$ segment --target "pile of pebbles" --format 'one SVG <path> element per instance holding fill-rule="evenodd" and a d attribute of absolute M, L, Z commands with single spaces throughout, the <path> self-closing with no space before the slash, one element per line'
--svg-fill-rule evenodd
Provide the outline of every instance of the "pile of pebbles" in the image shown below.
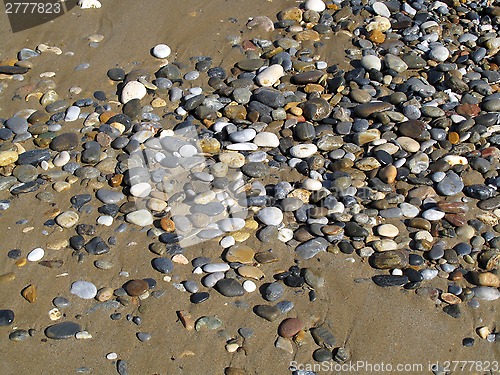
<path fill-rule="evenodd" d="M 188 62 L 166 62 L 158 71 L 110 69 L 107 78 L 115 83 L 116 93 L 100 91 L 72 103 L 60 97 L 52 80 L 43 78 L 36 86 L 19 87 L 18 98 L 37 96 L 40 104 L 0 120 L 0 189 L 7 198 L 0 201 L 0 209 L 9 210 L 14 204 L 12 197 L 34 192 L 42 202 L 57 202 L 57 192 L 80 189 L 71 199 L 72 210 L 55 211 L 45 226 L 62 228 L 69 236 L 63 247 L 72 249 L 79 262 L 93 262 L 98 269 L 114 269 L 106 254 L 118 251 L 120 235 L 131 227 L 143 228 L 152 244 L 139 257 L 151 258 L 151 279 L 130 279 L 117 289 L 77 279 L 54 300 L 54 322 L 71 302 L 62 295 L 98 300 L 98 305 L 117 310 L 110 319 L 122 319 L 121 308 L 154 295 L 159 298 L 165 291 L 155 290 L 157 279 L 172 280 L 177 264 L 192 264 L 193 278 L 172 285 L 188 294 L 193 305 L 205 302 L 214 292 L 239 300 L 260 288 L 264 302 L 252 308 L 257 317 L 278 323 L 276 346 L 293 354 L 295 343 L 310 333 L 317 344 L 313 359 L 347 361 L 348 349 L 336 346 L 335 336 L 326 325 L 307 326 L 307 319 L 293 317 L 294 302 L 282 299 L 286 287 L 304 289 L 312 302 L 325 282 L 322 274 L 303 265 L 321 253 L 348 254 L 369 262 L 373 269 L 372 282 L 379 286 L 408 289 L 433 302 L 452 318 L 460 318 L 463 309 L 495 304 L 500 295 L 500 202 L 499 189 L 500 71 L 500 8 L 481 1 L 464 4 L 433 1 L 342 3 L 309 0 L 304 4 L 281 11 L 276 22 L 262 15 L 249 21 L 247 27 L 272 35 L 272 39 L 256 38 L 235 44 L 244 56 L 230 70 L 214 65 L 210 56 L 195 56 Z M 338 33 L 351 36 L 353 45 L 345 51 L 353 66 L 348 72 L 321 60 L 320 53 Z M 1 276 L 2 283 L 14 279 L 28 261 L 58 269 L 63 263 L 59 260 L 44 261 L 45 250 L 41 248 L 8 251 L 14 271 Z M 23 48 L 14 66 L 0 66 L 0 77 L 21 81 L 42 52 Z M 44 334 L 50 339 L 92 338 L 78 323 L 66 320 L 47 327 Z M 192 317 L 188 311 L 177 312 L 187 330 L 218 329 L 222 323 L 216 316 Z M 267 250 L 275 240 L 286 243 L 291 251 L 289 263 Z M 219 241 L 221 254 L 201 255 L 206 241 Z M 489 327 L 477 327 L 479 336 L 492 342 L 500 339 Z M 161 44 L 151 50 L 157 59 L 168 59 L 171 48 Z M 0 310 L 0 326 L 14 323 L 14 311 Z M 21 341 L 36 333 L 22 329 L 10 333 L 11 340 Z M 36 298 L 36 285 L 28 285 L 20 294 L 31 302 Z M 262 242 L 261 251 L 244 243 L 252 236 Z M 85 221 L 96 206 L 100 215 L 94 224 Z M 240 349 L 232 338 L 225 344 L 228 353 Z M 447 291 L 433 285 L 438 279 L 447 279 Z M 125 360 L 116 363 L 119 374 L 128 372 Z M 105 227 L 115 228 L 115 235 L 103 239 Z M 151 334 L 138 331 L 138 340 L 149 341 Z M 465 338 L 464 346 L 472 346 L 474 338 Z M 140 315 L 126 318 L 140 323 Z M 226 373 L 239 374 L 238 369 L 229 368 Z"/>

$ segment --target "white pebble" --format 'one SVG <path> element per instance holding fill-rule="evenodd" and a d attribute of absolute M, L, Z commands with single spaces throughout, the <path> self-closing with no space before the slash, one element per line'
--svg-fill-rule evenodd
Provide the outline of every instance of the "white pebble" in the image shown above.
<path fill-rule="evenodd" d="M 97 222 L 99 225 L 110 226 L 113 224 L 113 217 L 108 215 L 103 215 L 105 216 L 100 216 L 97 220 Z"/>
<path fill-rule="evenodd" d="M 432 60 L 439 62 L 443 62 L 447 60 L 449 58 L 450 54 L 449 50 L 446 47 L 442 46 L 436 46 L 430 51 L 429 56 Z"/>
<path fill-rule="evenodd" d="M 148 196 L 151 192 L 152 188 L 150 184 L 146 182 L 142 182 L 134 185 L 130 187 L 130 193 L 135 197 L 143 198 Z"/>
<path fill-rule="evenodd" d="M 125 104 L 131 100 L 134 99 L 139 99 L 139 100 L 145 97 L 147 93 L 146 87 L 141 83 L 137 81 L 129 81 L 124 87 L 121 94 L 121 101 L 124 105 Z"/>
<path fill-rule="evenodd" d="M 117 353 L 113 352 L 111 352 L 107 354 L 106 357 L 109 360 L 116 360 L 118 357 Z"/>
<path fill-rule="evenodd" d="M 318 149 L 316 145 L 312 144 L 299 144 L 301 145 L 297 145 L 290 148 L 289 152 L 292 157 L 300 158 L 301 159 L 309 157 L 313 155 L 317 152 Z"/>
<path fill-rule="evenodd" d="M 279 208 L 275 207 L 265 207 L 260 210 L 256 215 L 259 220 L 266 225 L 273 226 L 278 226 L 283 220 L 283 213 Z"/>
<path fill-rule="evenodd" d="M 185 158 L 189 158 L 192 157 L 198 153 L 198 151 L 196 147 L 192 145 L 188 144 L 181 147 L 180 146 L 179 153 L 180 155 Z"/>
<path fill-rule="evenodd" d="M 233 236 L 226 236 L 228 237 L 224 237 L 220 242 L 220 244 L 223 248 L 227 248 L 234 245 L 235 244 L 235 240 Z"/>
<path fill-rule="evenodd" d="M 154 219 L 152 214 L 147 210 L 143 209 L 131 212 L 126 215 L 126 221 L 133 224 L 140 226 L 147 226 L 153 224 Z"/>
<path fill-rule="evenodd" d="M 256 80 L 259 85 L 264 86 L 271 86 L 275 84 L 284 74 L 284 70 L 282 66 L 278 64 L 275 64 L 268 67 L 263 70 L 256 76 Z"/>
<path fill-rule="evenodd" d="M 250 293 L 255 291 L 257 287 L 256 286 L 256 285 L 253 281 L 249 280 L 245 280 L 242 285 L 245 291 Z"/>
<path fill-rule="evenodd" d="M 391 14 L 388 8 L 384 3 L 380 2 L 375 2 L 372 6 L 372 7 L 374 11 L 377 15 L 389 18 L 391 15 Z"/>
<path fill-rule="evenodd" d="M 305 4 L 305 8 L 306 10 L 310 10 L 318 12 L 321 12 L 325 10 L 326 8 L 326 4 L 321 0 L 307 0 Z"/>
<path fill-rule="evenodd" d="M 316 191 L 320 190 L 323 186 L 321 181 L 316 180 L 312 178 L 306 178 L 302 183 L 302 187 L 307 190 L 312 191 Z"/>
<path fill-rule="evenodd" d="M 269 147 L 274 148 L 279 146 L 279 140 L 276 134 L 269 132 L 261 132 L 256 135 L 253 141 L 257 146 L 262 147 Z"/>
<path fill-rule="evenodd" d="M 226 218 L 221 220 L 217 223 L 219 228 L 219 229 L 225 232 L 232 232 L 240 230 L 244 228 L 245 224 L 245 220 L 241 218 Z"/>
<path fill-rule="evenodd" d="M 293 230 L 292 230 L 288 228 L 283 228 L 279 230 L 277 239 L 285 243 L 289 241 L 293 238 L 293 234 L 294 234 Z"/>
<path fill-rule="evenodd" d="M 66 112 L 65 119 L 66 122 L 69 122 L 77 120 L 79 116 L 81 111 L 80 107 L 76 106 L 69 106 Z"/>
<path fill-rule="evenodd" d="M 76 333 L 75 336 L 76 339 L 84 339 L 82 340 L 91 339 L 92 337 L 92 336 L 89 332 L 85 331 L 80 331 Z"/>
<path fill-rule="evenodd" d="M 69 228 L 73 227 L 77 223 L 79 219 L 79 215 L 76 212 L 72 211 L 67 211 L 62 213 L 55 218 L 56 223 L 62 227 L 65 228 Z"/>
<path fill-rule="evenodd" d="M 54 166 L 59 167 L 61 167 L 68 163 L 70 159 L 70 155 L 68 151 L 62 151 L 54 157 L 53 162 Z"/>
<path fill-rule="evenodd" d="M 366 55 L 362 57 L 361 61 L 361 65 L 367 70 L 368 70 L 374 69 L 380 71 L 382 66 L 381 59 L 378 57 L 374 55 Z"/>
<path fill-rule="evenodd" d="M 82 9 L 88 9 L 97 8 L 101 8 L 102 5 L 99 0 L 79 0 L 78 5 Z"/>
<path fill-rule="evenodd" d="M 27 259 L 29 261 L 34 262 L 38 261 L 42 259 L 45 253 L 43 249 L 41 248 L 35 248 L 28 254 Z"/>
<path fill-rule="evenodd" d="M 171 48 L 168 46 L 164 44 L 159 44 L 154 47 L 152 52 L 155 57 L 160 59 L 164 59 L 168 57 L 171 53 Z"/>

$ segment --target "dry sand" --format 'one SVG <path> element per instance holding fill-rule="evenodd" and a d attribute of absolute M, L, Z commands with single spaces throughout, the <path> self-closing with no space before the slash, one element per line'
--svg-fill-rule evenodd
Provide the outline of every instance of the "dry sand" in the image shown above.
<path fill-rule="evenodd" d="M 16 280 L 1 286 L 0 308 L 10 308 L 16 312 L 15 326 L 22 329 L 35 328 L 38 332 L 34 337 L 19 343 L 7 340 L 13 326 L 0 328 L 0 374 L 74 374 L 79 367 L 92 368 L 92 374 L 117 374 L 115 365 L 104 356 L 112 351 L 128 362 L 129 374 L 222 374 L 227 366 L 243 368 L 247 374 L 291 374 L 288 368 L 291 361 L 313 364 L 312 353 L 317 347 L 310 337 L 300 346 L 295 346 L 293 356 L 274 347 L 279 320 L 271 323 L 255 316 L 251 307 L 264 302 L 258 292 L 244 297 L 249 308 L 236 307 L 233 300 L 214 293 L 208 302 L 198 305 L 191 304 L 187 296 L 161 280 L 150 265 L 152 255 L 147 248 L 149 242 L 145 234 L 130 229 L 110 255 L 117 265 L 112 272 L 95 269 L 90 258 L 80 265 L 67 249 L 49 251 L 46 259 L 63 259 L 65 264 L 58 270 L 31 264 L 19 269 L 6 256 L 8 249 L 19 248 L 25 254 L 33 248 L 68 237 L 68 233 L 55 230 L 49 237 L 40 235 L 50 207 L 29 194 L 12 199 L 13 206 L 0 217 L 2 236 L 0 273 L 16 272 Z M 150 48 L 159 43 L 168 43 L 178 61 L 188 62 L 190 56 L 211 55 L 215 63 L 230 68 L 242 55 L 225 39 L 229 35 L 250 35 L 244 26 L 249 16 L 266 15 L 273 19 L 278 11 L 298 3 L 284 0 L 264 1 L 222 0 L 195 1 L 147 0 L 103 0 L 103 8 L 94 10 L 74 10 L 52 22 L 15 34 L 10 33 L 6 15 L 0 14 L 0 59 L 10 59 L 23 47 L 33 48 L 42 43 L 58 46 L 65 52 L 73 51 L 75 56 L 52 56 L 48 53 L 37 59 L 36 66 L 23 83 L 11 82 L 0 102 L 0 117 L 8 117 L 19 109 L 37 106 L 35 102 L 10 101 L 15 89 L 26 83 L 36 83 L 41 72 L 54 71 L 59 93 L 67 93 L 71 86 L 78 85 L 90 94 L 99 89 L 111 94 L 111 85 L 106 76 L 106 70 L 120 65 L 127 71 L 139 67 L 155 72 L 162 62 L 150 56 Z M 316 258 L 303 262 L 302 266 L 321 269 L 326 279 L 326 286 L 318 291 L 317 302 L 309 302 L 306 292 L 297 293 L 288 287 L 284 298 L 294 301 L 296 306 L 290 315 L 302 317 L 308 325 L 327 320 L 339 344 L 348 347 L 353 362 L 365 361 L 371 364 L 423 364 L 423 370 L 412 373 L 429 373 L 429 363 L 460 360 L 481 361 L 500 359 L 500 346 L 480 339 L 473 330 L 482 325 L 494 326 L 498 313 L 491 302 L 483 302 L 479 309 L 464 308 L 461 319 L 452 319 L 430 301 L 396 288 L 379 288 L 371 282 L 355 283 L 354 279 L 372 277 L 373 269 L 355 256 L 352 264 L 344 254 L 335 255 L 323 253 Z M 144 323 L 139 326 L 125 320 L 111 321 L 109 316 L 113 311 L 98 311 L 89 315 L 83 314 L 94 302 L 71 298 L 69 287 L 73 280 L 86 279 L 100 286 L 120 287 L 127 279 L 118 275 L 120 269 L 129 272 L 131 278 L 154 277 L 160 282 L 157 288 L 168 291 L 161 299 L 150 298 L 143 302 L 147 309 L 141 314 Z M 225 341 L 215 331 L 187 332 L 177 319 L 176 310 L 188 310 L 193 317 L 216 314 L 224 323 L 223 328 L 236 338 L 239 327 L 248 327 L 256 332 L 244 343 L 245 351 L 230 354 L 224 349 Z M 94 336 L 91 340 L 46 340 L 42 330 L 51 323 L 48 317 L 52 299 L 59 295 L 69 297 L 73 305 L 64 311 L 69 320 L 81 314 L 78 322 Z M 348 66 L 343 52 L 348 39 L 334 36 L 324 49 L 326 62 Z M 282 260 L 281 267 L 288 268 L 293 262 L 292 249 L 283 244 L 261 244 L 256 240 L 250 243 L 257 250 L 265 250 L 272 247 Z M 217 259 L 221 251 L 217 244 L 206 243 L 185 253 L 190 260 L 200 254 Z M 31 283 L 38 285 L 38 300 L 31 305 L 20 296 L 21 289 Z M 69 198 L 79 192 L 75 185 L 70 191 L 57 195 L 57 207 L 63 210 L 70 208 Z M 177 265 L 174 274 L 177 282 L 188 278 L 192 267 Z M 87 37 L 92 34 L 103 34 L 104 39 L 97 48 L 89 47 Z M 281 268 L 274 263 L 262 267 L 269 280 Z M 139 330 L 153 335 L 149 342 L 143 344 L 134 336 Z M 476 337 L 475 347 L 466 348 L 461 345 L 463 337 Z M 91 63 L 89 69 L 77 72 L 72 68 L 83 62 Z M 130 305 L 124 312 L 136 315 L 138 311 Z M 15 225 L 16 221 L 23 218 L 29 221 L 24 225 Z M 21 233 L 25 227 L 35 227 L 31 232 Z M 94 213 L 85 221 L 90 223 L 97 217 Z M 441 280 L 441 288 L 446 289 L 446 280 Z M 56 277 L 65 271 L 69 276 Z M 1 198 L 10 198 L 3 191 Z M 131 240 L 138 244 L 126 246 Z"/>

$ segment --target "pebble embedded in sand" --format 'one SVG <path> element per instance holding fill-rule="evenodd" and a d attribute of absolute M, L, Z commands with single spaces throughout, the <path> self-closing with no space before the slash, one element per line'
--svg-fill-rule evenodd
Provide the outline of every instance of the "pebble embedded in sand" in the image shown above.
<path fill-rule="evenodd" d="M 154 57 L 156 57 L 160 59 L 164 59 L 171 55 L 171 48 L 165 44 L 159 44 L 155 46 L 152 51 Z"/>

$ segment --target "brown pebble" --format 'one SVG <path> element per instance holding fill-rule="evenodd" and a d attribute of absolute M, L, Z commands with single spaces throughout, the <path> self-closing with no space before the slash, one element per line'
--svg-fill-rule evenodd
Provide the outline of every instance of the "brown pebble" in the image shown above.
<path fill-rule="evenodd" d="M 181 310 L 176 312 L 178 313 L 177 314 L 184 327 L 189 331 L 195 330 L 194 329 L 194 325 L 195 323 L 191 316 L 187 311 Z"/>
<path fill-rule="evenodd" d="M 397 175 L 397 170 L 395 166 L 393 165 L 387 165 L 379 170 L 379 176 L 382 181 L 390 184 L 394 183 L 395 180 Z"/>
<path fill-rule="evenodd" d="M 33 303 L 36 301 L 37 297 L 37 289 L 35 285 L 30 284 L 30 285 L 23 289 L 21 293 L 21 294 L 28 302 Z"/>
<path fill-rule="evenodd" d="M 164 217 L 162 219 L 161 217 L 160 224 L 161 228 L 167 232 L 170 233 L 175 231 L 175 223 L 170 218 Z"/>
<path fill-rule="evenodd" d="M 449 140 L 451 144 L 455 144 L 459 143 L 460 139 L 460 137 L 458 133 L 454 132 L 450 132 L 448 135 L 448 140 Z"/>
<path fill-rule="evenodd" d="M 14 273 L 12 272 L 7 273 L 2 275 L 0 275 L 0 284 L 6 283 L 11 281 L 15 280 L 16 277 Z"/>
<path fill-rule="evenodd" d="M 287 318 L 281 322 L 278 328 L 278 334 L 283 337 L 288 338 L 290 338 L 294 336 L 299 332 L 304 329 L 304 324 L 301 319 L 297 318 Z"/>
<path fill-rule="evenodd" d="M 110 186 L 115 187 L 120 186 L 123 180 L 123 175 L 121 174 L 117 174 L 113 176 L 112 176 L 110 180 L 109 181 Z"/>
<path fill-rule="evenodd" d="M 449 280 L 455 281 L 462 280 L 463 278 L 463 272 L 461 269 L 457 269 L 453 271 L 452 271 L 449 276 Z"/>
<path fill-rule="evenodd" d="M 375 29 L 370 32 L 368 37 L 370 41 L 375 43 L 380 44 L 384 42 L 386 38 L 385 34 L 379 30 Z"/>
<path fill-rule="evenodd" d="M 149 288 L 149 284 L 144 280 L 139 279 L 135 279 L 127 282 L 124 286 L 125 291 L 131 296 L 139 296 L 145 293 Z"/>

